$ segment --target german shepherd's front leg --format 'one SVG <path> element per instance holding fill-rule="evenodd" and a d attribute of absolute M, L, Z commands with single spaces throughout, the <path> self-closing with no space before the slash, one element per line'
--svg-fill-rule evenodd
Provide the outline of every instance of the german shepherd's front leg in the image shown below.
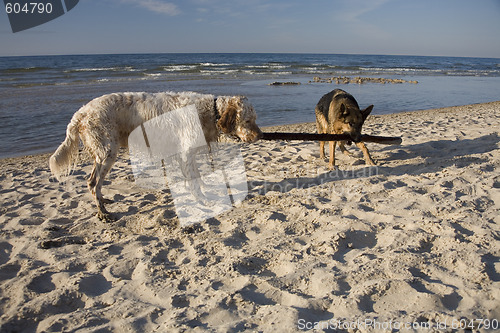
<path fill-rule="evenodd" d="M 368 150 L 364 142 L 360 142 L 356 143 L 357 147 L 361 149 L 363 153 L 364 158 L 367 165 L 375 166 L 376 164 L 372 159 Z"/>
<path fill-rule="evenodd" d="M 323 112 L 316 107 L 315 111 L 316 115 L 316 121 L 317 131 L 319 134 L 323 134 L 327 133 L 328 125 L 328 123 Z M 325 147 L 325 141 L 320 141 L 320 158 L 323 159 L 325 158 L 324 145 Z"/>
<path fill-rule="evenodd" d="M 325 159 L 325 154 L 324 149 L 325 141 L 320 141 L 320 159 Z"/>
<path fill-rule="evenodd" d="M 332 170 L 334 169 L 335 165 L 335 146 L 336 148 L 337 141 L 330 141 L 329 144 L 330 152 L 329 150 L 330 155 L 329 164 L 329 169 Z"/>
<path fill-rule="evenodd" d="M 340 140 L 339 147 L 343 154 L 347 155 L 348 156 L 352 156 L 353 154 L 346 149 L 345 144 L 347 142 L 343 141 L 341 141 Z"/>

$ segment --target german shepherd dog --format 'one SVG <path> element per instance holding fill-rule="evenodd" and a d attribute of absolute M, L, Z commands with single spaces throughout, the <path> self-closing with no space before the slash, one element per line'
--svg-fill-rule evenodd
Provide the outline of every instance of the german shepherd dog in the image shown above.
<path fill-rule="evenodd" d="M 361 135 L 362 125 L 372 110 L 374 105 L 369 105 L 366 109 L 360 110 L 357 102 L 352 95 L 340 89 L 336 89 L 321 97 L 315 108 L 317 129 L 319 134 L 349 134 L 353 142 L 362 150 L 366 165 L 376 165 L 371 157 L 365 144 L 361 141 Z M 335 163 L 335 148 L 338 141 L 329 141 L 329 149 L 330 155 L 329 164 L 329 170 L 334 169 Z M 346 141 L 339 141 L 339 147 L 344 154 L 351 155 L 345 147 Z M 320 141 L 320 158 L 325 159 L 324 149 L 325 141 Z"/>

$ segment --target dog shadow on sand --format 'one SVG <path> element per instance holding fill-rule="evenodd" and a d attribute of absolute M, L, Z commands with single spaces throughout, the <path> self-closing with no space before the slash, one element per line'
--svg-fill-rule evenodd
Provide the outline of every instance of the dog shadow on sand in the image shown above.
<path fill-rule="evenodd" d="M 415 144 L 404 144 L 398 147 L 386 146 L 376 150 L 374 156 L 384 156 L 378 159 L 378 166 L 359 166 L 347 169 L 340 168 L 330 171 L 324 162 L 324 171 L 310 177 L 288 177 L 276 182 L 256 179 L 249 180 L 248 187 L 249 198 L 258 195 L 264 195 L 271 191 L 286 193 L 295 189 L 305 189 L 314 190 L 314 187 L 343 180 L 358 179 L 365 179 L 379 175 L 389 176 L 418 175 L 429 173 L 435 173 L 452 166 L 464 168 L 473 164 L 482 165 L 477 168 L 486 168 L 485 172 L 494 167 L 488 164 L 489 158 L 486 154 L 495 150 L 499 149 L 498 144 L 500 138 L 497 132 L 472 139 L 454 140 L 436 140 Z M 176 215 L 170 192 L 167 188 L 155 194 L 150 193 L 137 193 L 126 198 L 118 193 L 111 197 L 115 203 L 110 206 L 117 221 L 138 214 L 151 214 L 155 211 L 164 211 L 159 219 L 170 220 Z M 112 182 L 105 180 L 105 187 Z M 120 203 L 119 208 L 116 203 Z"/>
<path fill-rule="evenodd" d="M 484 154 L 497 150 L 500 137 L 497 132 L 472 139 L 454 140 L 436 140 L 415 144 L 405 144 L 396 148 L 390 146 L 374 151 L 375 155 L 386 155 L 383 159 L 378 160 L 379 165 L 343 170 L 339 168 L 329 171 L 325 162 L 325 172 L 321 173 L 314 177 L 302 177 L 286 178 L 278 182 L 274 182 L 254 180 L 249 183 L 249 193 L 256 195 L 264 195 L 270 191 L 275 191 L 286 193 L 294 189 L 301 189 L 310 188 L 332 182 L 344 180 L 372 177 L 378 175 L 395 176 L 410 175 L 414 176 L 429 173 L 435 173 L 452 166 L 464 168 L 473 164 L 481 164 L 489 162 L 489 157 Z M 493 166 L 485 166 L 487 172 Z M 387 165 L 397 161 L 395 166 Z"/>

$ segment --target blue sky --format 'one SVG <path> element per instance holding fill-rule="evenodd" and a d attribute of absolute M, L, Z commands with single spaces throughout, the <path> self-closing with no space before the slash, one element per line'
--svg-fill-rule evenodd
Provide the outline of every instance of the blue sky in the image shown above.
<path fill-rule="evenodd" d="M 12 34 L 6 13 L 0 13 L 0 56 L 14 55 L 83 54 L 107 53 L 218 52 L 287 52 L 310 53 L 385 54 L 500 57 L 500 0 L 280 0 L 80 0 L 79 4 L 68 13 L 48 23 L 22 32 Z"/>

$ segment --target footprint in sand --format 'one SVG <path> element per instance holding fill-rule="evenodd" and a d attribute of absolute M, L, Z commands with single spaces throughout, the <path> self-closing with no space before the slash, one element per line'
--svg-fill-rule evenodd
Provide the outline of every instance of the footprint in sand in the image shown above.
<path fill-rule="evenodd" d="M 12 251 L 13 246 L 10 243 L 6 242 L 0 242 L 0 265 L 2 265 L 6 263 L 10 260 L 10 255 Z"/>
<path fill-rule="evenodd" d="M 0 281 L 4 281 L 16 277 L 18 273 L 21 269 L 21 266 L 18 264 L 11 263 L 13 264 L 7 264 L 0 267 Z"/>
<path fill-rule="evenodd" d="M 79 283 L 79 291 L 90 297 L 99 296 L 107 292 L 112 286 L 111 282 L 106 279 L 103 275 L 95 274 L 82 278 Z"/>
<path fill-rule="evenodd" d="M 27 285 L 28 289 L 29 289 L 37 293 L 47 293 L 53 291 L 56 287 L 54 283 L 52 281 L 52 274 L 54 274 L 50 272 L 46 272 L 42 274 L 33 278 L 31 282 Z"/>
<path fill-rule="evenodd" d="M 129 280 L 131 279 L 135 269 L 136 269 L 139 259 L 135 258 L 135 259 L 128 260 L 124 260 L 122 259 L 111 266 L 109 268 L 109 274 L 114 278 Z"/>

